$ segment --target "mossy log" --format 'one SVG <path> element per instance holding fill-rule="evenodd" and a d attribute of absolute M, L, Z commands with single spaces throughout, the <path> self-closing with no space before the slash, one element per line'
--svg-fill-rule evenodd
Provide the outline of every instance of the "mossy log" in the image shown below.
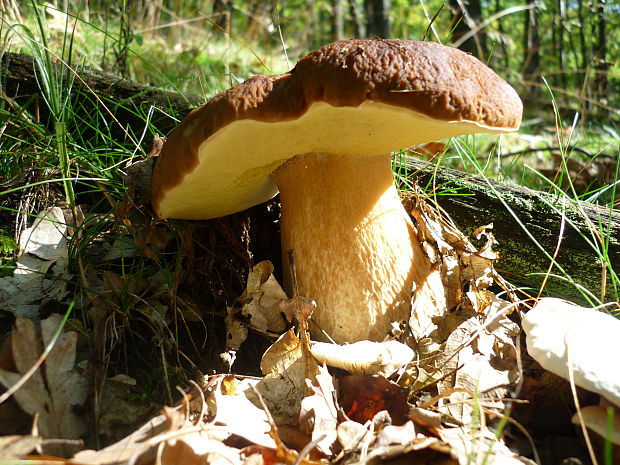
<path fill-rule="evenodd" d="M 133 137 L 140 136 L 145 132 L 145 121 L 149 120 L 150 128 L 155 128 L 165 135 L 177 124 L 175 117 L 186 114 L 190 109 L 204 103 L 204 98 L 193 95 L 187 95 L 133 82 L 117 75 L 83 67 L 74 67 L 72 71 L 67 71 L 67 67 L 60 63 L 54 63 L 57 72 L 68 72 L 68 77 L 74 77 L 71 87 L 71 93 L 78 98 L 74 98 L 72 108 L 78 119 L 92 120 L 98 114 L 102 115 L 113 136 L 120 139 L 126 136 L 126 129 Z M 39 123 L 48 124 L 49 113 L 42 100 L 36 73 L 36 66 L 33 56 L 17 53 L 5 52 L 0 59 L 0 88 L 2 94 L 22 105 L 33 97 L 39 100 Z"/>
<path fill-rule="evenodd" d="M 536 191 L 516 185 L 489 180 L 451 169 L 438 168 L 423 161 L 409 159 L 407 163 L 417 176 L 419 185 L 426 188 L 430 195 L 464 233 L 470 236 L 477 227 L 492 223 L 494 235 L 498 243 L 495 248 L 501 256 L 496 268 L 510 281 L 519 285 L 533 288 L 535 293 L 543 282 L 548 271 L 551 276 L 546 281 L 546 289 L 549 293 L 568 299 L 584 302 L 583 294 L 577 289 L 578 285 L 600 298 L 605 271 L 602 250 L 607 250 L 605 254 L 610 260 L 612 269 L 620 272 L 620 212 L 588 203 L 568 201 L 565 196 Z M 608 274 L 606 284 L 606 299 L 613 299 L 615 294 Z M 441 195 L 432 195 L 434 188 Z"/>
<path fill-rule="evenodd" d="M 421 161 L 409 160 L 409 167 L 414 170 L 422 186 L 440 186 L 443 192 L 451 190 L 452 194 L 432 196 L 462 231 L 469 235 L 479 226 L 492 223 L 500 259 L 497 268 L 513 283 L 538 289 L 548 271 L 557 277 L 546 279 L 546 288 L 550 293 L 569 299 L 584 302 L 577 285 L 600 297 L 605 272 L 599 251 L 606 247 L 612 270 L 620 270 L 620 213 L 581 202 L 568 202 L 564 197 L 552 195 L 509 184 L 487 180 L 451 169 L 439 168 Z M 132 134 L 142 134 L 145 129 L 144 117 L 152 107 L 161 111 L 151 111 L 151 127 L 165 136 L 176 124 L 176 118 L 180 118 L 205 99 L 139 84 L 114 75 L 87 69 L 79 69 L 71 91 L 82 95 L 81 107 L 91 109 L 113 101 L 107 106 L 119 123 L 116 133 L 124 137 L 121 126 Z M 2 90 L 7 97 L 20 102 L 40 95 L 32 57 L 6 52 L 0 63 Z M 615 295 L 607 278 L 607 299 Z M 45 123 L 45 108 L 41 105 L 41 121 Z M 145 146 L 152 142 L 145 138 Z M 558 265 L 551 266 L 553 259 Z"/>

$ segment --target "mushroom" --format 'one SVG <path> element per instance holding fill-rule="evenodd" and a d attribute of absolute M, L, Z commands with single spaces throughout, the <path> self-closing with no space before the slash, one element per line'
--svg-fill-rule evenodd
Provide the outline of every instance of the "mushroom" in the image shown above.
<path fill-rule="evenodd" d="M 313 321 L 337 342 L 383 339 L 392 322 L 408 318 L 412 298 L 417 300 L 416 307 L 431 315 L 446 302 L 441 277 L 424 252 L 409 216 L 403 207 L 393 181 L 390 151 L 459 135 L 483 132 L 500 133 L 518 129 L 523 106 L 515 91 L 483 63 L 462 51 L 435 43 L 377 39 L 373 40 L 344 40 L 327 45 L 302 58 L 291 72 L 269 76 L 256 76 L 214 97 L 210 102 L 190 113 L 168 137 L 153 171 L 152 200 L 156 213 L 162 218 L 207 219 L 227 215 L 266 201 L 280 191 L 282 251 L 295 250 L 299 293 L 317 301 Z M 288 261 L 284 260 L 286 286 L 290 292 Z"/>
<path fill-rule="evenodd" d="M 572 377 L 576 385 L 598 394 L 620 408 L 620 370 L 614 367 L 617 362 L 610 360 L 609 354 L 617 354 L 620 350 L 620 321 L 611 315 L 593 308 L 582 307 L 562 299 L 547 297 L 539 300 L 533 308 L 526 313 L 522 320 L 522 325 L 526 335 L 526 344 L 529 355 L 545 369 L 568 380 Z"/>

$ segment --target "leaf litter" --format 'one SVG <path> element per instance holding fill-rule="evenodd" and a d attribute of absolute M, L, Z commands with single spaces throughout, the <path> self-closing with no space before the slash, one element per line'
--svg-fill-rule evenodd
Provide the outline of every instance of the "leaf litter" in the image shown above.
<path fill-rule="evenodd" d="M 103 449 L 79 452 L 63 463 L 83 464 L 218 463 L 285 463 L 292 464 L 335 463 L 373 463 L 401 456 L 422 463 L 530 463 L 508 448 L 489 426 L 504 413 L 507 398 L 518 379 L 515 342 L 520 328 L 508 317 L 515 307 L 511 287 L 496 274 L 491 225 L 477 231 L 487 242 L 480 250 L 417 198 L 413 198 L 411 209 L 418 233 L 447 290 L 445 302 L 423 326 L 424 332 L 414 334 L 397 321 L 389 344 L 402 344 L 408 351 L 405 357 L 381 350 L 370 357 L 370 365 L 385 367 L 374 371 L 359 370 L 357 361 L 333 370 L 314 358 L 307 328 L 313 307 L 309 300 L 295 294 L 290 300 L 274 277 L 272 263 L 262 261 L 251 268 L 245 290 L 227 311 L 227 347 L 222 355 L 230 369 L 250 330 L 279 337 L 265 353 L 261 362 L 262 378 L 216 375 L 205 377 L 200 390 L 192 389 L 175 408 L 168 407 L 129 436 Z M 89 391 L 83 364 L 76 365 L 76 332 L 64 331 L 38 372 L 14 396 L 24 411 L 38 416 L 36 434 L 8 440 L 0 451 L 20 458 L 48 438 L 76 438 L 83 435 L 87 426 L 81 411 Z M 15 367 L 0 371 L 0 382 L 9 388 L 35 363 L 59 322 L 55 315 L 41 321 L 40 335 L 33 320 L 18 316 L 11 337 Z M 33 226 L 30 244 L 50 243 L 51 247 L 22 246 L 22 263 L 34 258 L 47 262 L 31 266 L 40 275 L 55 266 L 61 274 L 66 272 L 66 231 L 59 227 L 62 210 L 44 213 L 38 225 L 56 224 L 44 239 L 38 239 L 40 226 Z M 148 232 L 136 249 L 126 237 L 117 238 L 106 250 L 106 261 L 147 252 L 166 243 Z M 107 316 L 117 311 L 112 292 L 135 285 L 112 273 L 100 285 L 109 296 L 95 304 Z M 144 307 L 139 298 L 133 303 L 160 325 L 167 325 L 166 306 Z M 109 378 L 105 383 L 118 389 L 136 384 L 132 377 Z M 186 295 L 184 307 L 190 321 L 198 309 Z M 131 406 L 121 403 L 108 415 L 121 417 Z M 32 305 L 31 312 L 46 294 L 40 291 L 23 305 Z M 490 290 L 491 285 L 503 288 L 510 301 L 503 300 Z M 349 347 L 334 347 L 335 353 L 348 351 Z M 130 294 L 140 295 L 140 287 L 134 287 Z M 107 405 L 114 406 L 115 395 L 111 395 Z M 173 290 L 164 286 L 163 297 Z M 367 353 L 350 345 L 352 352 Z M 139 215 L 131 220 L 132 224 L 140 223 Z M 56 455 L 72 455 L 60 449 Z M 61 301 L 64 290 L 55 295 Z"/>

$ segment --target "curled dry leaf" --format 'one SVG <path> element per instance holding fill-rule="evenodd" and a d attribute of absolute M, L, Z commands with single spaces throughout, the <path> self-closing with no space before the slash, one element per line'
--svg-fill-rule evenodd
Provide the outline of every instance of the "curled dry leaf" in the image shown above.
<path fill-rule="evenodd" d="M 327 456 L 331 455 L 331 448 L 337 438 L 337 418 L 338 414 L 335 402 L 335 389 L 332 377 L 325 366 L 321 366 L 313 383 L 307 381 L 313 394 L 306 397 L 302 400 L 301 404 L 299 424 L 301 430 L 311 434 L 312 440 L 316 442 L 318 449 Z"/>
<path fill-rule="evenodd" d="M 446 275 L 450 272 L 443 265 L 443 257 L 448 256 L 453 252 L 444 240 L 442 232 L 443 228 L 435 214 L 425 204 L 417 195 L 412 199 L 414 204 L 410 214 L 414 217 L 413 227 L 421 245 L 423 251 L 430 261 L 431 267 L 426 277 L 427 287 L 423 290 L 413 289 L 412 307 L 410 312 L 409 325 L 414 336 L 419 339 L 431 333 L 435 327 L 432 321 L 433 317 L 438 317 L 444 315 L 456 303 L 452 301 L 459 298 L 453 295 L 453 290 L 460 288 L 446 281 Z M 430 292 L 429 289 L 443 289 L 443 297 L 438 291 L 435 296 L 433 308 L 428 308 L 429 298 L 425 298 L 418 293 L 423 292 Z M 452 286 L 447 288 L 446 284 Z"/>
<path fill-rule="evenodd" d="M 302 399 L 310 393 L 305 380 L 308 379 L 313 380 L 318 372 L 318 364 L 311 354 L 307 337 L 298 338 L 291 329 L 282 335 L 265 353 L 261 361 L 261 370 L 265 376 L 258 384 L 257 388 L 267 404 L 277 423 L 296 424 L 298 420 Z"/>
<path fill-rule="evenodd" d="M 414 351 L 406 345 L 396 341 L 375 342 L 367 341 L 360 341 L 352 344 L 342 345 L 319 342 L 313 343 L 311 347 L 312 354 L 319 362 L 357 374 L 378 374 L 387 377 L 409 363 L 414 357 Z"/>
<path fill-rule="evenodd" d="M 470 425 L 458 428 L 444 428 L 439 431 L 441 439 L 450 446 L 450 454 L 458 460 L 459 465 L 535 465 L 535 462 L 523 457 L 520 457 L 510 450 L 502 440 L 498 440 L 494 432 L 486 428 L 480 429 L 474 428 Z"/>
<path fill-rule="evenodd" d="M 281 333 L 286 328 L 285 323 L 280 313 L 279 305 L 281 301 L 287 299 L 287 295 L 281 287 L 273 275 L 273 264 L 268 261 L 263 261 L 254 266 L 248 277 L 246 289 L 238 300 L 242 303 L 241 314 L 248 319 L 250 325 L 261 330 L 277 333 Z"/>
<path fill-rule="evenodd" d="M 420 429 L 424 430 L 433 435 L 438 436 L 438 431 L 441 427 L 442 418 L 440 413 L 417 407 L 414 407 L 409 410 L 409 419 L 413 421 Z"/>
<path fill-rule="evenodd" d="M 423 299 L 413 300 L 409 325 L 414 336 L 419 340 L 429 336 L 437 329 L 437 320 L 448 316 L 448 311 L 468 303 L 462 291 L 468 286 L 477 290 L 484 290 L 497 281 L 504 287 L 508 286 L 495 271 L 494 264 L 498 257 L 491 247 L 496 243 L 491 232 L 492 225 L 481 226 L 476 232 L 477 238 L 486 237 L 486 242 L 480 250 L 476 249 L 467 237 L 422 201 L 416 193 L 412 199 L 412 214 L 418 237 L 423 245 L 424 251 L 434 265 L 433 275 L 428 277 L 435 279 L 434 274 L 438 274 L 443 284 L 445 300 L 438 301 L 432 314 L 425 308 L 417 308 Z"/>
<path fill-rule="evenodd" d="M 59 207 L 51 207 L 38 215 L 32 226 L 24 230 L 19 238 L 20 252 L 13 276 L 4 277 L 0 279 L 0 307 L 4 310 L 11 311 L 14 315 L 29 318 L 37 318 L 39 309 L 38 302 L 44 298 L 52 298 L 60 302 L 67 294 L 66 283 L 70 276 L 67 270 L 68 250 L 66 237 L 67 227 L 63 210 Z"/>
<path fill-rule="evenodd" d="M 225 321 L 227 332 L 226 352 L 220 355 L 230 367 L 234 363 L 235 353 L 248 336 L 248 326 L 259 330 L 280 333 L 287 327 L 281 313 L 280 304 L 288 298 L 273 275 L 273 264 L 268 261 L 262 261 L 253 267 L 248 276 L 246 287 L 242 295 L 237 298 L 232 307 L 228 307 Z"/>
<path fill-rule="evenodd" d="M 519 333 L 518 326 L 507 318 L 503 309 L 508 306 L 508 302 L 499 299 L 493 301 L 492 310 L 485 315 L 474 312 L 462 312 L 461 317 L 465 319 L 449 336 L 445 345 L 445 350 L 439 358 L 439 366 L 445 377 L 438 382 L 439 393 L 448 396 L 447 408 L 451 416 L 462 424 L 469 424 L 473 410 L 471 396 L 478 395 L 483 407 L 501 409 L 504 405 L 501 399 L 506 397 L 508 386 L 517 381 L 518 375 L 516 359 L 517 355 L 514 339 Z"/>
<path fill-rule="evenodd" d="M 37 447 L 41 445 L 43 438 L 39 436 L 27 435 L 22 436 L 16 435 L 4 436 L 0 437 L 0 462 L 7 461 L 16 461 L 22 459 L 28 455 Z"/>
<path fill-rule="evenodd" d="M 75 368 L 77 334 L 73 332 L 64 332 L 58 338 L 41 366 L 20 389 L 15 392 L 14 397 L 22 409 L 30 415 L 38 415 L 38 430 L 44 438 L 56 438 L 79 439 L 86 430 L 86 418 L 77 411 L 84 404 L 88 390 L 87 378 Z M 61 322 L 63 316 L 54 314 L 41 322 L 41 336 L 37 334 L 33 321 L 17 317 L 11 336 L 12 351 L 17 372 L 0 370 L 0 383 L 8 389 L 18 382 L 35 364 L 43 352 L 43 348 L 48 346 Z M 50 446 L 47 452 L 61 455 L 67 452 L 63 446 Z"/>

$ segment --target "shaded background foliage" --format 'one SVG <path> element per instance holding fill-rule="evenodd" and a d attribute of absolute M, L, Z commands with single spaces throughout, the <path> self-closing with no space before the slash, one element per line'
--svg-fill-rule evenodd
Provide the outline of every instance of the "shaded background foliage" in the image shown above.
<path fill-rule="evenodd" d="M 579 111 L 583 120 L 595 117 L 618 119 L 620 71 L 615 63 L 619 47 L 620 5 L 604 0 L 536 0 L 531 2 L 516 0 L 331 0 L 120 0 L 58 0 L 55 6 L 111 33 L 97 55 L 86 58 L 94 65 L 145 81 L 162 84 L 162 77 L 151 67 L 156 66 L 181 89 L 209 95 L 248 74 L 284 71 L 287 58 L 291 64 L 301 56 L 325 43 L 343 38 L 372 37 L 433 40 L 457 46 L 487 62 L 521 90 L 529 109 L 536 113 L 536 101 L 549 99 L 544 88 L 548 85 L 554 92 L 561 111 Z M 234 43 L 249 55 L 250 66 L 221 49 L 214 52 L 213 42 Z M 14 0 L 4 0 L 5 20 L 30 14 L 28 5 L 17 5 Z M 152 66 L 137 63 L 134 55 L 137 50 Z M 275 62 L 266 58 L 266 50 L 277 58 Z M 146 45 L 154 39 L 158 46 Z"/>

